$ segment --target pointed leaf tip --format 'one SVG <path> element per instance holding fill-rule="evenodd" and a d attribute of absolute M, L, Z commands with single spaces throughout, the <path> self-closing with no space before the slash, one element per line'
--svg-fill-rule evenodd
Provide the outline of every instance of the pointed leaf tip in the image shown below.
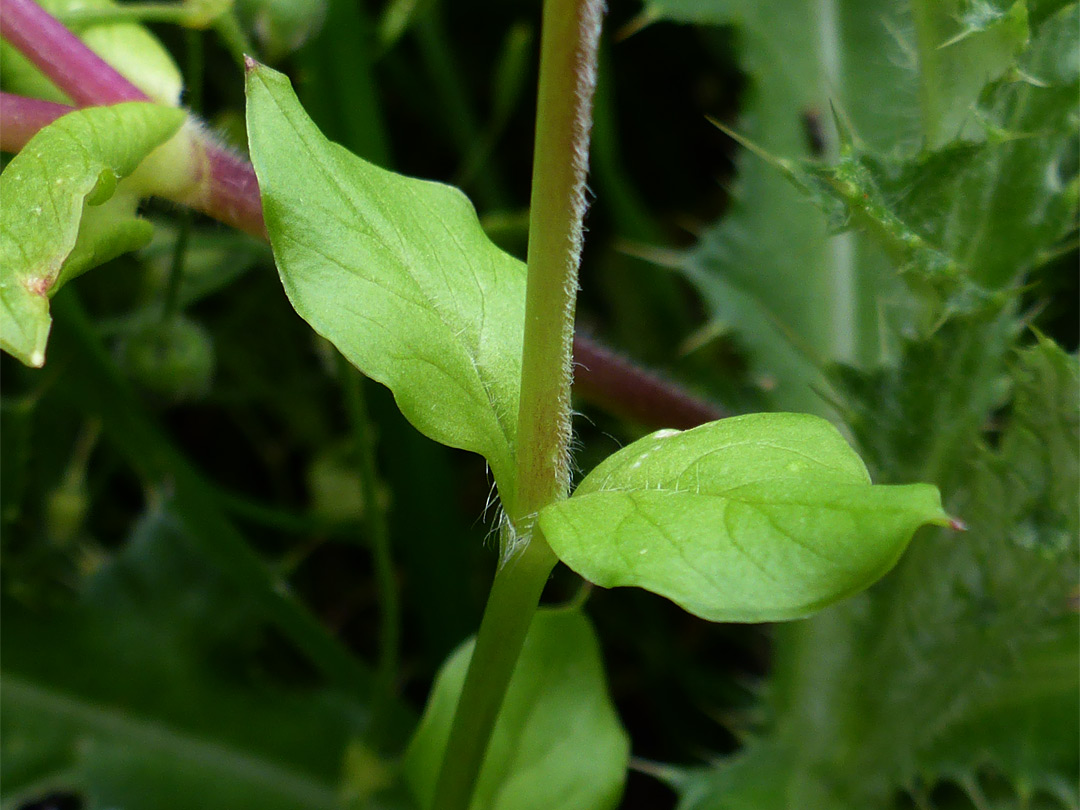
<path fill-rule="evenodd" d="M 424 434 L 447 445 L 482 453 L 491 465 L 505 507 L 513 504 L 514 466 L 525 298 L 525 265 L 495 246 L 485 235 L 472 205 L 460 191 L 442 184 L 410 178 L 380 169 L 327 140 L 303 110 L 286 76 L 261 64 L 247 79 L 247 122 L 251 155 L 266 215 L 266 225 L 285 290 L 295 310 L 368 377 L 390 388 L 403 414 Z"/>
<path fill-rule="evenodd" d="M 259 64 L 254 58 L 247 54 L 243 54 L 243 58 L 245 73 L 249 74 L 256 70 L 259 66 Z"/>

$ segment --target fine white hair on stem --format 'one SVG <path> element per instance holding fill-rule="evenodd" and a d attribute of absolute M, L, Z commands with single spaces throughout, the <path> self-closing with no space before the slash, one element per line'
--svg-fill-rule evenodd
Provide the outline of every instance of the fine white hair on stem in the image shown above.
<path fill-rule="evenodd" d="M 590 197 L 587 184 L 589 149 L 592 121 L 592 105 L 597 79 L 597 51 L 605 5 L 599 0 L 585 0 L 579 6 L 579 28 L 581 35 L 575 59 L 575 88 L 571 159 L 574 181 L 570 199 L 572 228 L 569 234 L 570 249 L 567 253 L 564 323 L 567 334 L 565 342 L 563 401 L 559 403 L 563 421 L 560 427 L 563 439 L 559 451 L 562 456 L 556 465 L 560 488 L 565 492 L 569 490 L 572 476 L 572 412 L 570 400 L 570 389 L 573 379 L 573 358 L 570 349 L 574 328 L 578 272 L 585 233 L 584 220 Z"/>

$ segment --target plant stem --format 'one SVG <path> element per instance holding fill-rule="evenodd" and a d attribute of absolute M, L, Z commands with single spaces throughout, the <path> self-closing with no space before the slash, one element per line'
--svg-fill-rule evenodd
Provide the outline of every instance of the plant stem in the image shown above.
<path fill-rule="evenodd" d="M 939 88 L 941 79 L 941 55 L 938 47 L 947 39 L 940 27 L 944 13 L 936 8 L 939 0 L 913 0 L 911 8 L 915 31 L 916 48 L 918 59 L 919 96 L 924 148 L 932 149 L 942 145 L 943 102 Z"/>
<path fill-rule="evenodd" d="M 12 153 L 18 152 L 39 130 L 63 115 L 72 112 L 74 108 L 63 104 L 0 92 L 0 118 L 3 122 L 0 132 L 0 150 Z"/>
<path fill-rule="evenodd" d="M 177 233 L 162 301 L 160 321 L 164 323 L 170 321 L 179 311 L 181 307 L 180 291 L 182 286 L 184 265 L 191 232 L 191 210 L 184 208 L 179 214 Z"/>
<path fill-rule="evenodd" d="M 390 546 L 390 538 L 385 514 L 380 503 L 375 451 L 375 439 L 364 395 L 362 377 L 340 353 L 335 353 L 338 375 L 343 391 L 357 456 L 362 497 L 364 501 L 364 520 L 372 552 L 380 600 L 380 631 L 376 691 L 378 708 L 389 704 L 396 691 L 397 670 L 400 640 L 400 603 Z"/>
<path fill-rule="evenodd" d="M 214 30 L 219 40 L 242 71 L 244 67 L 244 55 L 256 52 L 252 44 L 247 37 L 237 18 L 235 9 L 231 8 L 216 18 L 213 23 Z"/>
<path fill-rule="evenodd" d="M 148 100 L 147 96 L 92 51 L 60 22 L 31 0 L 0 0 L 0 35 L 23 54 L 78 105 L 84 106 Z"/>
<path fill-rule="evenodd" d="M 163 299 L 161 321 L 165 322 L 171 319 L 180 309 L 180 292 L 182 285 L 184 265 L 191 232 L 192 220 L 191 209 L 185 207 L 179 212 L 177 235 Z M 203 66 L 202 32 L 191 30 L 185 31 L 186 49 L 185 80 L 187 104 L 191 110 L 198 112 L 202 106 Z"/>
<path fill-rule="evenodd" d="M 553 501 L 565 497 L 569 486 L 569 453 L 571 405 L 572 351 L 578 268 L 581 253 L 592 95 L 595 85 L 597 49 L 602 7 L 596 0 L 544 0 L 536 133 L 530 211 L 526 312 L 518 428 L 518 472 L 516 504 L 506 506 L 515 525 Z"/>
<path fill-rule="evenodd" d="M 719 407 L 638 366 L 599 343 L 576 335 L 574 343 L 574 393 L 613 414 L 649 427 L 658 426 L 679 429 L 687 429 L 731 415 Z M 653 421 L 658 414 L 663 414 L 662 421 Z"/>
<path fill-rule="evenodd" d="M 503 503 L 508 517 L 501 536 L 502 558 L 490 594 L 453 722 L 435 793 L 434 810 L 468 810 L 494 726 L 543 589 L 557 559 L 533 522 L 541 508 L 567 495 L 569 484 L 570 396 L 574 314 L 585 202 L 584 193 L 601 5 L 597 0 L 544 0 L 540 70 L 531 211 L 525 327 L 517 443 L 517 488 L 514 503 Z"/>
<path fill-rule="evenodd" d="M 171 2 L 167 3 L 145 2 L 111 6 L 75 8 L 61 12 L 57 15 L 64 24 L 73 30 L 80 30 L 94 25 L 116 23 L 168 23 L 184 26 L 190 25 L 198 19 L 192 12 L 192 7 L 187 4 Z"/>
<path fill-rule="evenodd" d="M 491 735 L 511 677 L 548 576 L 556 560 L 546 542 L 535 533 L 533 541 L 499 567 L 490 592 L 463 688 L 456 710 L 436 789 L 432 810 L 465 810 L 469 807 Z"/>
<path fill-rule="evenodd" d="M 484 135 L 468 97 L 468 93 L 461 80 L 461 73 L 447 44 L 441 21 L 439 3 L 432 3 L 416 20 L 414 30 L 422 59 L 442 105 L 450 136 L 463 159 Z M 489 169 L 475 174 L 473 186 L 480 208 L 505 209 L 506 195 L 500 184 L 496 173 Z"/>

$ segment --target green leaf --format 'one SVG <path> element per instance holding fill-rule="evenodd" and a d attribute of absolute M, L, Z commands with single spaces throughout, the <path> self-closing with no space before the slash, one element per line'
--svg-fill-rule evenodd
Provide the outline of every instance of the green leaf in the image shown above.
<path fill-rule="evenodd" d="M 605 587 L 635 585 L 668 597 L 692 613 L 712 621 L 762 622 L 798 618 L 869 586 L 893 566 L 916 529 L 926 523 L 947 523 L 936 488 L 927 485 L 873 486 L 862 462 L 833 427 L 817 417 L 795 414 L 759 414 L 722 420 L 688 431 L 659 431 L 615 453 L 588 475 L 570 499 L 545 508 L 538 522 L 550 545 L 562 561 L 590 581 Z"/>
<path fill-rule="evenodd" d="M 213 810 L 254 807 L 276 810 L 329 810 L 336 807 L 336 787 L 347 744 L 363 730 L 366 708 L 321 689 L 286 686 L 274 680 L 255 656 L 266 632 L 252 603 L 206 565 L 174 515 L 163 508 L 144 515 L 121 551 L 81 582 L 68 604 L 43 611 L 5 600 L 2 615 L 3 680 L 0 686 L 0 747 L 5 809 L 19 807 L 54 791 L 76 793 L 86 808 L 135 807 L 151 810 L 198 807 Z"/>
<path fill-rule="evenodd" d="M 772 803 L 758 802 L 760 784 L 738 778 L 756 760 L 753 751 L 686 785 L 686 808 L 895 807 L 894 794 L 915 783 L 1007 781 L 1012 801 L 1029 794 L 1069 797 L 1030 807 L 1076 807 L 1077 757 L 1075 726 L 1064 728 L 1059 718 L 1076 716 L 1078 616 L 1071 605 L 1080 571 L 1080 508 L 1076 496 L 1080 472 L 1080 365 L 1046 338 L 1001 360 L 1003 337 L 967 315 L 949 321 L 931 341 L 911 344 L 894 381 L 873 375 L 862 390 L 856 436 L 874 441 L 865 450 L 878 460 L 878 472 L 888 481 L 931 470 L 947 492 L 949 505 L 970 527 L 963 535 L 933 530 L 910 548 L 894 571 L 864 597 L 837 605 L 806 622 L 787 627 L 777 638 L 777 659 L 788 663 L 769 684 L 776 724 L 764 742 L 788 759 L 773 770 L 784 775 Z M 992 413 L 997 446 L 986 446 L 983 436 Z M 1016 334 L 1012 322 L 995 331 Z M 990 356 L 975 363 L 984 344 Z"/>
<path fill-rule="evenodd" d="M 936 534 L 912 550 L 880 596 L 872 643 L 860 651 L 860 679 L 876 689 L 866 714 L 875 718 L 873 730 L 860 737 L 869 762 L 890 763 L 901 780 L 917 768 L 926 774 L 954 775 L 961 765 L 970 772 L 987 763 L 1022 788 L 1031 760 L 1044 762 L 1043 776 L 1055 773 L 1076 787 L 1076 749 L 1067 750 L 1069 737 L 1032 735 L 1024 729 L 1047 713 L 1071 717 L 1076 698 L 1078 617 L 1068 605 L 1080 572 L 1080 508 L 1076 496 L 1080 464 L 1080 372 L 1077 360 L 1046 339 L 1014 354 L 1009 376 L 1013 392 L 995 449 L 979 443 L 952 450 L 952 462 L 958 468 L 949 502 L 970 526 L 963 542 Z M 990 734 L 998 722 L 987 714 L 1015 720 L 1012 737 Z"/>
<path fill-rule="evenodd" d="M 999 0 L 916 0 L 911 4 L 919 53 L 920 97 L 926 144 L 929 148 L 938 148 L 961 137 L 970 138 L 978 134 L 979 124 L 974 112 L 975 103 L 988 83 L 997 79 L 1013 66 L 1016 58 L 1028 41 L 1027 8 L 1023 2 L 1006 3 Z"/>
<path fill-rule="evenodd" d="M 629 754 L 629 742 L 607 694 L 598 641 L 587 618 L 576 609 L 542 609 L 535 615 L 509 686 L 478 781 L 471 807 L 475 810 L 603 810 L 616 807 L 621 796 Z M 404 758 L 405 777 L 423 809 L 431 806 L 438 773 L 454 713 L 475 643 L 470 640 L 451 655 L 438 675 L 424 715 Z"/>
<path fill-rule="evenodd" d="M 1076 663 L 1080 654 L 1076 633 L 1063 633 L 1056 648 L 1028 652 L 1021 672 L 988 694 L 984 692 L 965 709 L 964 714 L 948 727 L 921 758 L 921 766 L 924 772 L 959 783 L 976 784 L 980 769 L 1004 776 L 1023 800 L 1038 792 L 1058 797 L 1060 802 L 1052 806 L 1073 809 L 1080 807 L 1080 794 L 1078 790 L 1077 753 L 1080 749 L 1080 725 L 1062 720 L 1080 714 L 1080 674 Z"/>
<path fill-rule="evenodd" d="M 1080 15 L 1075 4 L 1040 23 L 1029 49 L 1009 62 L 1018 75 L 988 87 L 983 73 L 977 73 L 982 92 L 976 131 L 955 125 L 957 138 L 915 155 L 879 152 L 849 133 L 833 166 L 775 157 L 755 147 L 756 151 L 825 210 L 835 228 L 853 226 L 879 247 L 904 275 L 916 299 L 929 307 L 919 324 L 924 335 L 938 327 L 948 312 L 968 310 L 988 300 L 988 292 L 1011 287 L 1045 257 L 1049 246 L 1076 228 L 1077 180 L 1075 119 L 1079 113 L 1080 65 L 1062 56 L 1080 49 Z"/>
<path fill-rule="evenodd" d="M 834 358 L 856 363 L 875 362 L 881 353 L 881 295 L 890 293 L 890 269 L 878 246 L 858 234 L 834 234 L 818 212 L 771 167 L 744 151 L 737 156 L 737 172 L 727 213 L 704 232 L 698 244 L 682 259 L 683 270 L 704 297 L 717 332 L 728 327 L 748 353 L 752 371 L 775 410 L 824 410 L 812 386 L 820 386 L 820 361 Z M 789 159 L 834 157 L 839 146 L 827 115 L 832 104 L 851 118 L 860 134 L 875 147 L 887 150 L 918 142 L 917 82 L 903 33 L 907 13 L 893 0 L 869 0 L 857 3 L 824 3 L 802 0 L 650 0 L 646 10 L 648 18 L 734 27 L 741 69 L 748 77 L 743 106 L 734 128 L 770 152 Z"/>
<path fill-rule="evenodd" d="M 366 375 L 390 388 L 403 414 L 424 434 L 447 445 L 482 453 L 491 465 L 503 504 L 512 505 L 514 495 L 513 459 L 516 435 L 525 290 L 525 265 L 496 248 L 486 237 L 468 200 L 456 188 L 404 177 L 371 165 L 325 139 L 301 108 L 285 76 L 255 65 L 247 73 L 248 123 L 252 158 L 260 184 L 268 232 L 285 289 L 295 310 Z"/>
<path fill-rule="evenodd" d="M 790 773 L 793 766 L 788 752 L 773 744 L 766 743 L 752 745 L 735 756 L 724 760 L 710 768 L 689 772 L 678 786 L 680 797 L 678 810 L 787 810 L 791 807 L 786 800 L 787 787 L 783 775 Z"/>
<path fill-rule="evenodd" d="M 134 172 L 141 162 L 178 130 L 185 118 L 183 111 L 135 101 L 110 107 L 89 108 L 65 115 L 37 133 L 11 161 L 2 173 L 5 202 L 0 214 L 0 347 L 30 366 L 43 366 L 50 323 L 48 300 L 67 280 L 119 254 L 142 246 L 149 240 L 151 227 L 133 216 L 139 197 L 116 182 Z"/>

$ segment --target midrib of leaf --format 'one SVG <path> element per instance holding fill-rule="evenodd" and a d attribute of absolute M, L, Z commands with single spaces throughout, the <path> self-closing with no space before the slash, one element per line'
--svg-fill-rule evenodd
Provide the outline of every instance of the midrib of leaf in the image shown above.
<path fill-rule="evenodd" d="M 250 782 L 262 785 L 269 792 L 289 797 L 309 808 L 333 808 L 337 797 L 332 787 L 280 764 L 221 744 L 198 738 L 158 721 L 137 717 L 123 711 L 97 706 L 71 695 L 36 685 L 9 673 L 3 673 L 1 694 L 4 701 L 18 702 L 48 716 L 59 716 L 121 739 L 133 750 L 144 747 L 215 770 L 238 776 Z"/>

